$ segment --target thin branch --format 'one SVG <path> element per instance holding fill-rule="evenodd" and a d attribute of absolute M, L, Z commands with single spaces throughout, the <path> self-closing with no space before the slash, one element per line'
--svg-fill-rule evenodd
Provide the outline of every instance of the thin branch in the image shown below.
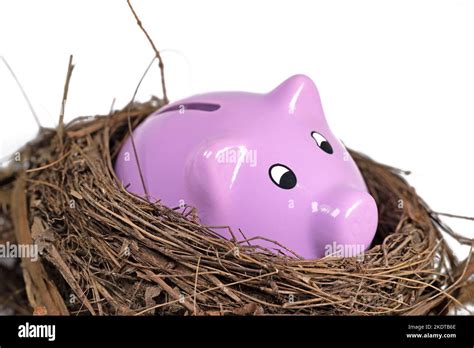
<path fill-rule="evenodd" d="M 154 50 L 157 60 L 158 59 L 161 76 L 161 80 L 163 95 L 164 102 L 166 105 L 169 101 L 167 95 L 165 80 L 164 73 L 164 65 L 160 52 L 159 52 L 150 36 L 143 26 L 142 23 L 134 9 L 130 1 L 131 0 L 127 0 L 127 2 L 136 20 L 138 25 L 145 35 L 151 45 L 153 50 Z"/>
<path fill-rule="evenodd" d="M 474 217 L 465 216 L 452 214 L 439 212 L 433 212 L 434 214 L 448 217 L 453 218 L 469 220 L 474 221 Z"/>
<path fill-rule="evenodd" d="M 130 114 L 130 109 L 133 105 L 137 94 L 140 87 L 143 81 L 150 69 L 156 58 L 155 56 L 148 66 L 135 89 L 133 96 L 129 104 L 128 103 L 127 111 L 129 114 L 127 118 L 128 128 L 135 159 L 139 173 L 140 178 L 144 191 L 147 200 L 149 200 L 150 196 L 147 189 L 142 172 L 136 147 L 133 135 L 133 131 Z"/>
<path fill-rule="evenodd" d="M 201 258 L 201 256 L 199 256 L 198 262 L 197 262 L 195 278 L 194 287 L 194 297 L 193 301 L 194 315 L 197 315 L 196 303 L 197 291 L 197 285 L 198 281 L 199 269 Z"/>
<path fill-rule="evenodd" d="M 70 55 L 66 79 L 63 92 L 63 96 L 59 120 L 58 131 L 58 135 L 61 146 L 61 149 L 63 149 L 63 145 L 64 125 L 64 120 L 65 106 L 66 104 L 70 81 L 74 67 L 73 63 L 73 55 Z"/>
<path fill-rule="evenodd" d="M 27 103 L 30 110 L 39 128 L 41 129 L 42 127 L 37 114 L 36 113 L 32 105 L 32 104 L 19 80 L 11 67 L 3 56 L 0 56 L 0 57 L 9 71 L 15 81 L 21 92 L 24 98 Z"/>

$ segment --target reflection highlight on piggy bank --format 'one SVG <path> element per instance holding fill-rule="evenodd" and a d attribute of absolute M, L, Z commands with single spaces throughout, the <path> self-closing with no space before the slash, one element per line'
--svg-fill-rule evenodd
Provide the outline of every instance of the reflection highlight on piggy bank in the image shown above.
<path fill-rule="evenodd" d="M 237 236 L 239 228 L 247 238 L 260 237 L 276 241 L 305 258 L 319 258 L 333 252 L 334 246 L 350 246 L 364 250 L 369 247 L 377 227 L 377 208 L 355 163 L 343 145 L 331 132 L 324 115 L 318 91 L 311 79 L 303 75 L 295 75 L 267 94 L 239 92 L 220 92 L 197 95 L 165 106 L 150 116 L 134 130 L 133 137 L 143 179 L 142 183 L 130 137 L 126 140 L 116 160 L 115 166 L 116 174 L 128 191 L 145 197 L 146 191 L 151 202 L 158 200 L 170 207 L 176 207 L 184 203 L 196 207 L 201 223 L 213 226 L 230 226 Z M 288 255 L 288 252 L 263 239 L 253 240 L 252 244 L 279 249 Z M 223 233 L 228 237 L 228 231 L 217 229 Z"/>

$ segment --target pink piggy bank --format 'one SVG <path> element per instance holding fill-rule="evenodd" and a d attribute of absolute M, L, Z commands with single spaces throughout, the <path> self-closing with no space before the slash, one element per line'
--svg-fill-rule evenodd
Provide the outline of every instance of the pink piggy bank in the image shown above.
<path fill-rule="evenodd" d="M 297 75 L 288 79 L 269 93 L 221 92 L 198 95 L 167 105 L 151 115 L 133 131 L 133 138 L 141 172 L 140 176 L 131 139 L 126 140 L 116 160 L 115 166 L 116 174 L 128 191 L 146 197 L 151 201 L 159 200 L 169 207 L 188 205 L 196 207 L 201 223 L 212 226 L 230 226 L 236 236 L 244 235 L 252 244 L 279 250 L 288 255 L 288 251 L 269 241 L 274 240 L 304 258 L 319 258 L 326 255 L 355 256 L 369 247 L 376 231 L 378 215 L 375 201 L 369 193 L 357 166 L 341 142 L 332 134 L 324 115 L 318 91 L 311 79 L 303 75 Z M 216 229 L 226 236 L 230 233 L 224 229 Z"/>

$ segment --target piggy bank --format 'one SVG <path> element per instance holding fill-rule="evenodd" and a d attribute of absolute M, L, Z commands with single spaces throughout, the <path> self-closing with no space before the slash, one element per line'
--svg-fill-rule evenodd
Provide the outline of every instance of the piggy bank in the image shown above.
<path fill-rule="evenodd" d="M 369 247 L 377 227 L 377 208 L 355 163 L 343 145 L 332 133 L 325 118 L 317 88 L 309 77 L 297 75 L 288 79 L 267 94 L 239 92 L 219 92 L 197 95 L 165 106 L 145 119 L 133 132 L 133 145 L 130 136 L 124 143 L 116 159 L 115 168 L 117 176 L 127 190 L 154 202 L 158 200 L 171 208 L 186 205 L 195 207 L 201 223 L 210 226 L 230 226 L 235 236 L 249 239 L 251 244 L 273 249 L 288 255 L 296 254 L 306 259 L 319 258 L 330 254 L 348 256 L 352 252 L 358 253 Z M 215 228 L 217 232 L 230 237 L 228 229 Z"/>

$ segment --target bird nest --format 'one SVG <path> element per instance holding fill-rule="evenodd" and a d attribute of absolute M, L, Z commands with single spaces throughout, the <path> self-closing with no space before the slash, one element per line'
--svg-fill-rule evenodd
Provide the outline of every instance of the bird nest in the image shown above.
<path fill-rule="evenodd" d="M 456 268 L 454 257 L 442 236 L 441 230 L 449 231 L 403 178 L 404 172 L 376 162 L 355 151 L 351 153 L 378 205 L 379 223 L 373 245 L 360 257 L 344 257 L 330 256 L 315 260 L 302 260 L 258 245 L 259 239 L 248 240 L 238 231 L 229 230 L 231 238 L 224 238 L 213 228 L 200 224 L 197 212 L 191 206 L 184 209 L 165 206 L 159 202 L 151 203 L 126 191 L 118 182 L 113 171 L 113 160 L 130 130 L 164 103 L 154 97 L 148 103 L 132 103 L 122 110 L 103 116 L 79 118 L 57 129 L 42 129 L 36 139 L 23 147 L 9 165 L 0 172 L 1 217 L 14 233 L 13 240 L 22 245 L 37 245 L 41 256 L 38 261 L 22 258 L 22 273 L 29 307 L 37 313 L 83 315 L 144 315 L 161 314 L 184 315 L 261 315 L 284 314 L 338 315 L 423 314 L 444 312 L 467 275 Z"/>

